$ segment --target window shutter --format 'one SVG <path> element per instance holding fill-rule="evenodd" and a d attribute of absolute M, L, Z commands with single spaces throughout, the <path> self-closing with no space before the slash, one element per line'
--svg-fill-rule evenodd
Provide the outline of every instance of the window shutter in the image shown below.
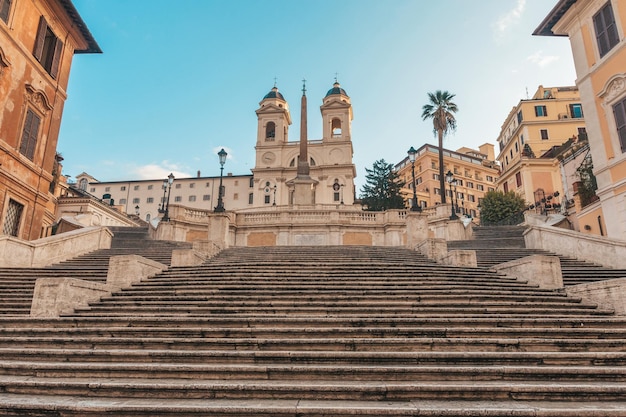
<path fill-rule="evenodd" d="M 22 140 L 20 146 L 20 153 L 29 159 L 33 161 L 40 123 L 40 119 L 32 110 L 28 110 L 27 113 L 22 136 Z"/>
<path fill-rule="evenodd" d="M 60 61 L 61 55 L 62 54 L 63 42 L 59 39 L 57 37 L 55 45 L 53 58 L 50 70 L 50 75 L 55 79 L 57 78 Z"/>
<path fill-rule="evenodd" d="M 623 100 L 615 105 L 613 109 L 615 118 L 617 131 L 620 142 L 621 151 L 626 153 L 626 100 Z"/>
<path fill-rule="evenodd" d="M 41 62 L 43 53 L 44 45 L 45 38 L 47 30 L 47 24 L 43 15 L 42 17 L 41 15 L 38 27 L 37 36 L 35 40 L 35 44 L 33 53 L 36 59 Z"/>

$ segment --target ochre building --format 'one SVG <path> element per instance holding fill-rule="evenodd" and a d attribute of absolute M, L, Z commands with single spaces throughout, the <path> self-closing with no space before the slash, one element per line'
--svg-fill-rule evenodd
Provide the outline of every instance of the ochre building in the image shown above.
<path fill-rule="evenodd" d="M 500 172 L 494 158 L 494 148 L 492 144 L 487 143 L 475 150 L 464 147 L 454 151 L 443 149 L 444 165 L 444 173 L 451 172 L 457 184 L 451 188 L 447 183 L 445 192 L 448 197 L 452 197 L 455 205 L 459 208 L 459 214 L 464 214 L 472 217 L 479 218 L 479 205 L 485 193 L 493 191 Z M 441 202 L 441 194 L 439 178 L 438 157 L 439 147 L 426 143 L 417 150 L 414 166 L 415 176 L 415 189 L 418 203 L 422 208 L 431 207 Z M 412 165 L 408 156 L 395 166 L 396 171 L 405 183 L 403 192 L 410 208 L 413 196 Z"/>
<path fill-rule="evenodd" d="M 584 231 L 624 239 L 626 234 L 626 0 L 560 0 L 535 31 L 535 35 L 569 37 L 577 76 L 577 83 L 584 109 L 588 138 L 593 164 L 593 172 L 596 178 L 598 201 L 585 207 L 578 215 Z"/>
<path fill-rule="evenodd" d="M 30 240 L 48 235 L 55 220 L 55 203 L 54 190 L 60 174 L 60 159 L 56 152 L 59 131 L 72 59 L 75 53 L 101 53 L 100 49 L 70 0 L 0 0 L 0 149 L 0 233 Z"/>
<path fill-rule="evenodd" d="M 523 197 L 529 205 L 543 206 L 548 197 L 553 198 L 555 192 L 563 196 L 563 188 L 559 163 L 554 154 L 556 150 L 573 138 L 586 135 L 586 127 L 584 118 L 583 107 L 577 86 L 559 87 L 547 87 L 539 86 L 532 98 L 520 101 L 511 111 L 504 122 L 497 140 L 500 151 L 497 158 L 502 170 L 497 186 L 498 190 L 506 192 L 514 191 Z"/>

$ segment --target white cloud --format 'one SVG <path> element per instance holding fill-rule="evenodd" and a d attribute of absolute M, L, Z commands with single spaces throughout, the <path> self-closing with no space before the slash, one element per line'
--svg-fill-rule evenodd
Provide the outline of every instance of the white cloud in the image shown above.
<path fill-rule="evenodd" d="M 185 172 L 185 168 L 179 166 L 168 162 L 169 161 L 162 161 L 161 164 L 149 164 L 135 167 L 131 170 L 133 173 L 135 178 L 140 179 L 157 179 L 161 178 L 165 179 L 171 172 L 177 178 L 191 177 L 190 173 Z"/>
<path fill-rule="evenodd" d="M 537 52 L 527 57 L 527 60 L 543 68 L 560 59 L 560 57 L 555 55 L 545 55 L 542 50 Z"/>
<path fill-rule="evenodd" d="M 517 3 L 514 9 L 503 15 L 497 20 L 493 26 L 497 35 L 501 35 L 508 31 L 510 28 L 519 22 L 526 8 L 526 0 L 517 0 Z"/>

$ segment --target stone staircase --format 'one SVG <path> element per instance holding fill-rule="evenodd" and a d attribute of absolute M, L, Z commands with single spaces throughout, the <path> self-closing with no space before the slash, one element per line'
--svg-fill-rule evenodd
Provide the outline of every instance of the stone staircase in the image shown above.
<path fill-rule="evenodd" d="M 560 259 L 564 285 L 569 286 L 610 279 L 626 278 L 626 270 L 606 268 L 600 265 L 570 257 L 559 255 L 543 250 L 526 248 L 523 233 L 525 229 L 523 226 L 482 226 L 473 228 L 473 240 L 448 242 L 448 250 L 461 249 L 476 250 L 477 266 L 488 268 L 498 264 L 536 254 L 558 256 Z"/>
<path fill-rule="evenodd" d="M 110 249 L 99 250 L 53 265 L 41 268 L 0 268 L 0 314 L 6 314 L 29 315 L 35 282 L 39 278 L 67 277 L 102 282 L 106 281 L 109 260 L 111 256 L 130 254 L 136 254 L 165 264 L 170 266 L 172 249 L 190 248 L 192 244 L 177 242 L 173 242 L 150 240 L 146 228 L 120 227 L 109 227 L 114 234 Z"/>
<path fill-rule="evenodd" d="M 460 268 L 436 264 L 404 248 L 357 247 L 229 248 L 201 266 L 173 268 L 56 320 L 0 315 L 0 416 L 279 416 L 300 417 L 337 416 L 484 416 L 603 417 L 626 416 L 626 317 L 613 317 L 612 312 L 565 295 L 563 291 L 544 290 L 482 268 Z"/>

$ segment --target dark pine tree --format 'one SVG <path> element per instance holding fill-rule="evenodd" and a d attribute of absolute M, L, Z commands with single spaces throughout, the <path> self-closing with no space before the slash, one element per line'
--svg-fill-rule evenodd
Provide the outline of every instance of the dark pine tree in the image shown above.
<path fill-rule="evenodd" d="M 361 190 L 361 199 L 368 211 L 384 211 L 390 209 L 400 209 L 405 208 L 405 201 L 400 191 L 404 185 L 399 176 L 394 170 L 392 164 L 388 164 L 383 158 L 382 160 L 375 161 L 371 169 L 366 168 L 366 181 Z"/>

